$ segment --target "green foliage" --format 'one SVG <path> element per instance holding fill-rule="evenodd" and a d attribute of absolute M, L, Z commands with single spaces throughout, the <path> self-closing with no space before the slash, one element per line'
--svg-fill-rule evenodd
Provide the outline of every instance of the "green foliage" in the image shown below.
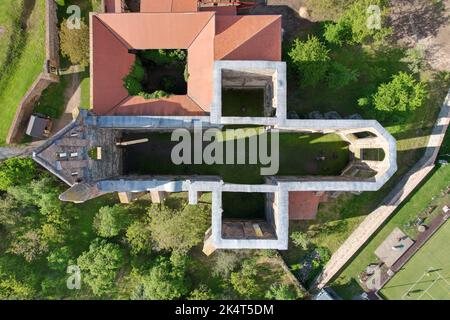
<path fill-rule="evenodd" d="M 316 36 L 310 36 L 307 41 L 301 41 L 297 39 L 294 41 L 293 45 L 288 54 L 296 71 L 300 76 L 300 82 L 301 86 L 313 86 L 322 80 L 323 82 L 329 67 L 329 63 L 330 59 L 329 55 L 329 51 L 325 46 Z"/>
<path fill-rule="evenodd" d="M 10 186 L 14 186 L 23 183 L 28 183 L 35 177 L 36 171 L 35 165 L 31 158 L 10 158 L 0 163 L 0 190 L 7 190 Z"/>
<path fill-rule="evenodd" d="M 94 147 L 88 150 L 88 155 L 91 159 L 96 160 L 97 160 L 98 156 L 97 149 L 97 147 Z"/>
<path fill-rule="evenodd" d="M 406 50 L 405 55 L 405 56 L 402 60 L 402 62 L 406 63 L 408 65 L 408 69 L 413 73 L 419 74 L 424 68 L 425 66 L 425 56 L 424 51 L 418 48 L 413 48 L 411 49 Z"/>
<path fill-rule="evenodd" d="M 34 291 L 32 287 L 24 283 L 17 281 L 15 277 L 6 275 L 7 274 L 0 273 L 0 300 L 27 300 L 32 299 L 34 295 Z"/>
<path fill-rule="evenodd" d="M 296 291 L 296 290 L 285 284 L 273 284 L 267 292 L 266 294 L 266 298 L 272 300 L 295 300 L 299 298 L 300 298 Z"/>
<path fill-rule="evenodd" d="M 397 118 L 402 117 L 406 117 L 408 113 L 423 106 L 428 94 L 428 91 L 425 83 L 417 80 L 410 74 L 403 72 L 399 72 L 398 74 L 394 75 L 391 82 L 381 84 L 378 88 L 377 92 L 369 98 L 361 99 L 358 100 L 358 104 L 363 107 L 373 107 L 378 119 L 383 120 L 394 115 Z"/>
<path fill-rule="evenodd" d="M 242 268 L 237 272 L 231 272 L 230 282 L 237 293 L 242 297 L 246 299 L 250 299 L 255 298 L 258 292 L 258 273 L 255 262 L 252 260 L 247 260 L 242 264 Z"/>
<path fill-rule="evenodd" d="M 154 62 L 157 65 L 164 65 L 169 64 L 174 61 L 186 61 L 187 57 L 186 50 L 178 49 L 161 49 L 157 50 L 146 50 L 141 53 L 141 57 L 146 60 Z"/>
<path fill-rule="evenodd" d="M 113 288 L 115 279 L 119 270 L 122 266 L 124 262 L 124 257 L 119 245 L 106 242 L 106 240 L 96 239 L 91 244 L 88 251 L 84 252 L 77 260 L 78 265 L 82 271 L 84 282 L 88 284 L 95 296 L 100 296 L 106 293 Z"/>
<path fill-rule="evenodd" d="M 310 241 L 308 235 L 305 233 L 297 231 L 294 231 L 290 236 L 290 237 L 295 246 L 302 248 L 302 250 L 307 250 L 310 244 Z"/>
<path fill-rule="evenodd" d="M 140 94 L 143 90 L 143 88 L 140 82 L 135 78 L 129 75 L 126 75 L 128 76 L 124 78 L 124 86 L 130 96 L 133 96 L 140 95 Z"/>
<path fill-rule="evenodd" d="M 112 206 L 106 206 L 101 208 L 94 218 L 93 226 L 99 236 L 106 237 L 112 237 L 116 236 L 123 230 L 128 226 L 130 220 L 128 216 L 127 211 L 125 207 L 119 204 Z"/>
<path fill-rule="evenodd" d="M 78 29 L 75 28 L 73 29 L 68 28 L 67 20 L 64 19 L 61 23 L 59 37 L 60 35 L 60 43 L 61 51 L 64 56 L 68 57 L 73 64 L 79 64 L 83 66 L 89 65 L 89 28 L 84 21 L 84 19 L 81 19 L 81 27 Z"/>
<path fill-rule="evenodd" d="M 159 99 L 164 98 L 170 96 L 170 94 L 162 90 L 157 90 L 151 93 L 144 92 L 140 92 L 137 94 L 145 99 Z"/>
<path fill-rule="evenodd" d="M 390 28 L 383 27 L 387 16 L 387 10 L 388 0 L 357 0 L 348 7 L 336 23 L 328 23 L 325 27 L 325 31 L 324 35 L 326 40 L 331 43 L 338 45 L 348 44 L 352 45 L 357 44 L 362 44 L 372 40 L 380 41 L 384 39 L 384 37 L 390 33 Z"/>
<path fill-rule="evenodd" d="M 150 253 L 152 247 L 151 232 L 149 228 L 148 224 L 143 221 L 138 220 L 133 222 L 126 230 L 126 238 L 131 247 L 131 252 L 134 254 L 138 254 L 142 252 L 146 253 Z"/>
<path fill-rule="evenodd" d="M 343 44 L 351 42 L 352 36 L 352 27 L 349 21 L 341 19 L 337 23 L 329 22 L 325 24 L 324 37 L 328 42 L 340 46 L 344 45 Z"/>
<path fill-rule="evenodd" d="M 175 253 L 172 253 L 170 260 L 162 256 L 158 257 L 155 265 L 153 266 L 148 274 L 143 276 L 142 280 L 143 286 L 143 298 L 153 300 L 169 300 L 178 299 L 186 295 L 188 291 L 185 274 L 186 270 L 186 264 L 187 262 L 186 257 Z"/>
<path fill-rule="evenodd" d="M 165 76 L 167 77 L 163 77 L 161 82 L 161 86 L 163 90 L 163 91 L 168 92 L 174 91 L 173 90 L 176 84 L 174 78 L 170 76 Z"/>
<path fill-rule="evenodd" d="M 8 252 L 17 255 L 22 256 L 26 261 L 30 262 L 34 260 L 39 256 L 48 251 L 48 243 L 42 239 L 42 234 L 40 230 L 29 230 L 23 234 L 15 237 L 12 241 L 8 250 Z"/>
<path fill-rule="evenodd" d="M 239 266 L 242 260 L 242 256 L 238 252 L 229 250 L 218 250 L 215 254 L 215 263 L 213 269 L 213 275 L 217 277 L 223 277 L 224 279 L 228 279 L 233 271 Z"/>
<path fill-rule="evenodd" d="M 67 246 L 62 246 L 64 247 L 57 248 L 50 253 L 47 257 L 48 265 L 50 269 L 60 271 L 64 271 L 70 263 L 70 261 L 72 257 L 71 249 Z"/>
<path fill-rule="evenodd" d="M 358 71 L 350 69 L 344 65 L 336 62 L 331 63 L 327 81 L 330 88 L 340 88 L 346 86 L 352 82 L 356 81 L 358 77 Z"/>
<path fill-rule="evenodd" d="M 216 299 L 216 297 L 212 291 L 212 290 L 208 288 L 205 284 L 201 284 L 199 287 L 191 292 L 188 298 L 188 300 L 212 300 Z"/>
<path fill-rule="evenodd" d="M 149 215 L 150 222 L 149 227 L 157 249 L 162 250 L 172 250 L 186 253 L 189 249 L 203 241 L 204 234 L 210 224 L 210 209 L 209 205 L 199 204 L 197 205 L 187 205 L 180 210 L 170 208 L 164 205 L 154 205 L 150 208 Z"/>

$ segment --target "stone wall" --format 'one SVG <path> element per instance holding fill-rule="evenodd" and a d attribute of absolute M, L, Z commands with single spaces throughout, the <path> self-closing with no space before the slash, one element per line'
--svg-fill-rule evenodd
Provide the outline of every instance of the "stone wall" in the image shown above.
<path fill-rule="evenodd" d="M 6 140 L 6 144 L 19 143 L 24 135 L 30 117 L 33 112 L 34 105 L 39 99 L 43 91 L 52 83 L 59 81 L 59 76 L 53 73 L 50 73 L 52 69 L 56 70 L 59 66 L 59 43 L 57 19 L 56 4 L 54 0 L 46 0 L 46 10 L 45 14 L 46 26 L 46 60 L 43 66 L 43 71 L 37 78 L 22 99 L 16 111 L 15 116 L 8 133 Z"/>

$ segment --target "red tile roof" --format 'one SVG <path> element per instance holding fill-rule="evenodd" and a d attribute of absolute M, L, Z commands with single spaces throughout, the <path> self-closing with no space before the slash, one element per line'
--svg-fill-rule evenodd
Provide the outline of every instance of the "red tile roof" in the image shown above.
<path fill-rule="evenodd" d="M 163 115 L 196 114 L 210 111 L 213 93 L 213 69 L 215 60 L 264 60 L 277 61 L 281 60 L 281 16 L 239 16 L 217 15 L 213 11 L 189 13 L 135 13 L 97 14 L 92 17 L 92 81 L 93 109 L 98 114 L 110 114 L 119 113 Z M 183 98 L 176 96 L 164 99 L 157 103 L 137 97 L 128 100 L 128 94 L 123 85 L 123 78 L 128 74 L 136 56 L 127 52 L 131 49 L 188 49 L 188 71 L 189 75 L 187 96 Z M 182 8 L 191 2 L 183 0 L 171 3 L 172 8 Z M 168 1 L 158 1 L 158 6 L 167 5 Z M 156 2 L 150 1 L 148 6 L 156 6 Z"/>
<path fill-rule="evenodd" d="M 262 16 L 258 15 L 250 16 L 216 16 L 216 23 L 215 52 L 215 60 L 258 60 L 281 61 L 281 16 L 271 15 Z"/>
<path fill-rule="evenodd" d="M 198 8 L 198 0 L 141 0 L 140 8 L 141 12 L 154 12 L 152 13 L 161 12 L 196 12 Z"/>

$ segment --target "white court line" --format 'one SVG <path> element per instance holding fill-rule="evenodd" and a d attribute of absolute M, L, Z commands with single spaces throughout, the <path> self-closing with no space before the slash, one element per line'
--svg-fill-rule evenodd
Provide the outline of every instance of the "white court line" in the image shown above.
<path fill-rule="evenodd" d="M 431 296 L 433 300 L 435 300 L 433 296 L 432 295 L 428 293 L 428 291 L 441 277 L 439 273 L 438 276 L 424 291 L 416 300 L 420 300 L 420 299 L 425 293 Z"/>

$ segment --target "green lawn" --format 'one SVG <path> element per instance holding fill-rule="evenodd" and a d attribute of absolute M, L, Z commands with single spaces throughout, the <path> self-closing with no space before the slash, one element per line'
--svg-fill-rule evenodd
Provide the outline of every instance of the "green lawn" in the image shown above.
<path fill-rule="evenodd" d="M 425 244 L 411 259 L 383 288 L 380 292 L 385 298 L 395 300 L 450 300 L 450 256 L 448 253 L 448 247 L 446 244 L 450 244 L 450 223 L 447 221 Z"/>
<path fill-rule="evenodd" d="M 81 86 L 81 91 L 80 108 L 85 109 L 90 109 L 90 79 L 89 70 L 82 74 L 82 78 L 80 86 Z"/>
<path fill-rule="evenodd" d="M 257 117 L 264 117 L 264 89 L 247 89 L 243 90 L 229 89 L 223 89 L 222 92 L 222 115 L 225 116 Z"/>
<path fill-rule="evenodd" d="M 60 82 L 50 84 L 48 88 L 44 90 L 38 102 L 36 103 L 34 111 L 48 116 L 54 119 L 61 117 L 64 112 L 65 106 L 65 99 L 64 92 L 69 81 L 70 81 L 69 76 L 60 76 Z"/>
<path fill-rule="evenodd" d="M 37 1 L 33 9 L 27 18 L 27 28 L 25 32 L 18 32 L 17 15 L 10 16 L 12 8 L 20 13 L 24 11 L 23 1 L 11 0 L 3 0 L 0 6 L 0 25 L 5 22 L 9 21 L 9 31 L 3 35 L 0 45 L 0 64 L 6 63 L 7 67 L 2 68 L 0 82 L 0 120 L 0 145 L 4 145 L 6 137 L 18 106 L 21 100 L 38 75 L 42 72 L 45 59 L 45 1 Z M 8 34 L 14 38 L 13 43 L 7 40 Z M 8 58 L 5 59 L 5 51 Z"/>
<path fill-rule="evenodd" d="M 341 273 L 338 278 L 331 283 L 333 289 L 344 298 L 350 298 L 362 290 L 358 283 L 358 276 L 368 264 L 378 261 L 374 253 L 375 250 L 393 230 L 396 227 L 400 228 L 410 236 L 414 238 L 416 233 L 412 225 L 419 215 L 422 216 L 424 211 L 431 206 L 437 205 L 437 210 L 450 201 L 450 196 L 443 191 L 449 186 L 450 176 L 450 166 L 440 166 L 422 186 L 409 199 L 405 201 L 403 206 L 392 215 L 392 217 L 376 235 L 371 239 L 367 245 L 363 247 L 362 251 L 352 259 L 350 263 Z"/>
<path fill-rule="evenodd" d="M 222 165 L 218 164 L 210 165 L 203 164 L 199 165 L 174 165 L 171 159 L 172 148 L 178 143 L 170 141 L 170 133 L 137 134 L 131 133 L 126 135 L 125 140 L 129 140 L 141 138 L 149 138 L 148 143 L 134 145 L 126 147 L 124 165 L 125 171 L 130 174 L 160 174 L 189 175 L 195 174 L 202 175 L 220 175 L 226 182 L 237 183 L 250 183 L 255 184 L 264 183 L 264 178 L 260 172 L 260 168 L 269 166 L 244 164 Z M 349 157 L 348 144 L 340 139 L 337 135 L 332 134 L 324 135 L 318 134 L 280 133 L 279 171 L 277 175 L 282 176 L 293 175 L 297 176 L 312 175 L 339 175 L 348 163 Z M 320 161 L 315 159 L 319 156 L 324 156 L 326 160 Z"/>

